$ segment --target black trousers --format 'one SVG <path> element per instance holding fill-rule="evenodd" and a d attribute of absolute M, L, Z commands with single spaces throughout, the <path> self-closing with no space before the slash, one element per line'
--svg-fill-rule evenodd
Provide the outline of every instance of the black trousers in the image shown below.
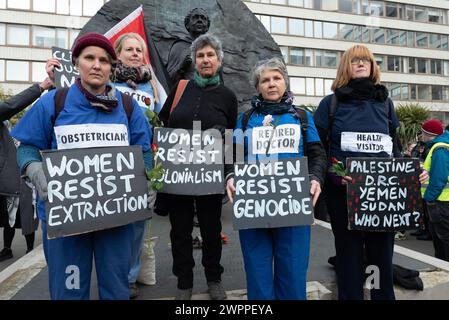
<path fill-rule="evenodd" d="M 366 260 L 367 266 L 374 266 L 378 268 L 379 282 L 379 288 L 372 288 L 370 292 L 372 300 L 395 300 L 393 285 L 393 265 L 392 260 L 393 256 L 394 236 L 394 232 L 369 232 L 352 230 L 348 230 L 348 223 L 346 197 L 346 189 L 334 186 L 330 186 L 327 190 L 327 201 L 328 211 L 330 216 L 332 229 L 335 239 L 338 294 L 340 300 L 364 300 L 363 288 L 366 276 L 374 275 L 373 271 L 366 269 L 364 256 L 366 253 Z M 329 180 L 328 185 L 333 184 Z"/>
<path fill-rule="evenodd" d="M 195 264 L 193 256 L 193 246 L 192 242 L 193 220 L 195 212 L 196 212 L 203 241 L 202 250 L 202 264 L 205 270 L 205 274 L 207 282 L 221 280 L 221 275 L 224 270 L 220 263 L 222 250 L 221 233 L 222 228 L 221 221 L 222 195 L 191 196 L 175 195 L 170 195 L 169 208 L 169 215 L 171 226 L 170 236 L 171 240 L 173 260 L 173 273 L 178 279 L 178 289 L 189 289 L 193 287 L 193 268 Z"/>
<path fill-rule="evenodd" d="M 431 232 L 433 243 L 435 251 L 435 257 L 449 262 L 449 202 L 436 201 L 431 203 L 427 202 L 427 209 L 429 216 L 430 225 L 429 231 Z"/>

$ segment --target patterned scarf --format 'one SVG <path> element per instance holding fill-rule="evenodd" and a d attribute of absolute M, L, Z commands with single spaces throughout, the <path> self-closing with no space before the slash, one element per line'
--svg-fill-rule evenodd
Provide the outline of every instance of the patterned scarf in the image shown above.
<path fill-rule="evenodd" d="M 116 82 L 124 82 L 133 89 L 136 90 L 139 83 L 145 83 L 149 82 L 152 78 L 151 72 L 148 66 L 135 67 L 131 67 L 124 65 L 120 60 L 117 64 L 113 73 L 111 76 L 111 81 Z"/>
<path fill-rule="evenodd" d="M 118 106 L 118 101 L 115 95 L 115 88 L 108 84 L 106 87 L 105 94 L 95 95 L 89 92 L 82 86 L 80 78 L 77 78 L 75 83 L 78 88 L 90 103 L 93 107 L 105 112 L 112 112 L 112 110 Z"/>
<path fill-rule="evenodd" d="M 280 102 L 273 102 L 265 101 L 262 97 L 262 95 L 255 96 L 252 98 L 251 105 L 255 110 L 257 112 L 263 115 L 271 115 L 282 114 L 290 112 L 291 113 L 295 113 L 293 105 L 294 96 L 290 91 L 286 91 L 283 96 Z"/>

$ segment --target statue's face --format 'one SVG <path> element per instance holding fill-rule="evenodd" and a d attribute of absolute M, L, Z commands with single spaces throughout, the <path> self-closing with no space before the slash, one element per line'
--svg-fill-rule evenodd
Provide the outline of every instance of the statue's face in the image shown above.
<path fill-rule="evenodd" d="M 188 26 L 188 29 L 190 33 L 200 35 L 200 34 L 204 34 L 208 31 L 208 27 L 207 18 L 202 12 L 198 11 L 194 11 L 191 16 Z"/>

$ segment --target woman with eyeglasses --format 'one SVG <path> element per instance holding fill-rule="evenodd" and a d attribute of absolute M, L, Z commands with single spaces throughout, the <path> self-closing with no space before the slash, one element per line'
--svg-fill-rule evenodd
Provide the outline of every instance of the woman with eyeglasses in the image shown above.
<path fill-rule="evenodd" d="M 323 98 L 314 116 L 314 120 L 322 141 L 328 151 L 329 158 L 333 157 L 345 164 L 347 157 L 400 157 L 400 148 L 395 137 L 395 132 L 399 125 L 392 101 L 388 97 L 388 91 L 385 86 L 380 84 L 380 72 L 373 55 L 368 48 L 362 45 L 356 45 L 345 51 L 338 66 L 337 75 L 332 85 L 333 94 Z M 338 296 L 340 300 L 362 300 L 364 296 L 363 288 L 366 274 L 365 269 L 369 265 L 378 267 L 379 273 L 379 287 L 371 289 L 371 300 L 391 300 L 395 299 L 393 287 L 393 269 L 392 264 L 394 240 L 394 232 L 375 232 L 348 230 L 348 215 L 346 199 L 346 186 L 352 179 L 348 176 L 339 176 L 328 171 L 326 179 L 326 199 L 333 232 L 335 238 Z M 360 133 L 375 134 L 382 139 L 384 151 L 375 152 L 373 148 L 362 149 L 355 139 L 342 139 L 342 136 L 353 137 Z M 333 117 L 329 115 L 333 108 L 335 111 Z"/>

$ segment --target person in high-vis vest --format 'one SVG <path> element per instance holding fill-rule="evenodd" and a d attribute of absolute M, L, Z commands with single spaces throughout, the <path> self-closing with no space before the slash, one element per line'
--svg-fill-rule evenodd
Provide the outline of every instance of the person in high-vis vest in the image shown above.
<path fill-rule="evenodd" d="M 429 179 L 428 183 L 422 184 L 422 191 L 423 197 L 426 202 L 430 223 L 430 231 L 432 235 L 435 252 L 435 257 L 444 260 L 449 261 L 449 184 L 448 180 L 449 174 L 449 125 L 443 131 L 443 125 L 438 119 L 430 119 L 424 123 L 422 128 L 423 134 L 423 140 L 427 142 L 427 146 L 430 150 L 423 164 L 423 169 L 429 172 Z"/>

